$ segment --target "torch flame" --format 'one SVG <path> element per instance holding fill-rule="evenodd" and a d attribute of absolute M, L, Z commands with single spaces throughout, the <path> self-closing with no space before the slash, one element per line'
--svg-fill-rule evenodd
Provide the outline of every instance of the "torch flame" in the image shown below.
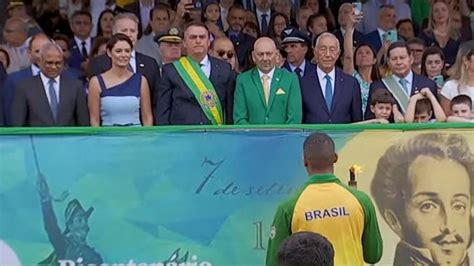
<path fill-rule="evenodd" d="M 358 174 L 363 173 L 362 168 L 362 167 L 356 164 L 355 164 L 351 166 L 350 171 L 355 174 Z"/>

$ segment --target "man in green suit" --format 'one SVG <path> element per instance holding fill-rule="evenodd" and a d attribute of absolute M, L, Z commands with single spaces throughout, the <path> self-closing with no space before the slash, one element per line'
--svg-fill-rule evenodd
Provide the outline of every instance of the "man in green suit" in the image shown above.
<path fill-rule="evenodd" d="M 274 41 L 267 37 L 261 37 L 255 42 L 252 57 L 256 64 L 255 68 L 241 74 L 237 77 L 236 88 L 234 99 L 234 124 L 300 124 L 302 121 L 302 104 L 301 93 L 298 79 L 296 75 L 276 66 L 277 54 L 277 49 Z"/>

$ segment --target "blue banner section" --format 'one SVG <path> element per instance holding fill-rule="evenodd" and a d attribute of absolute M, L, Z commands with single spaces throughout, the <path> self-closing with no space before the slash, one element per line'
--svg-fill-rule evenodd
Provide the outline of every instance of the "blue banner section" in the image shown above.
<path fill-rule="evenodd" d="M 116 133 L 93 135 L 40 135 L 2 136 L 0 143 L 0 235 L 3 258 L 26 265 L 39 264 L 79 265 L 87 263 L 161 265 L 172 262 L 189 263 L 184 265 L 263 265 L 270 227 L 277 204 L 307 181 L 302 158 L 302 144 L 308 132 L 281 131 L 235 132 L 219 132 L 151 132 L 144 134 L 126 134 Z M 331 132 L 339 149 L 358 132 Z"/>

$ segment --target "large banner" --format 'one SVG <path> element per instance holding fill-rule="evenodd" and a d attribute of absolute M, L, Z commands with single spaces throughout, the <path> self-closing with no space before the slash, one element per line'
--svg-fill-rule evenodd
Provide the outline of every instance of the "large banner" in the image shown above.
<path fill-rule="evenodd" d="M 305 183 L 307 176 L 303 163 L 302 150 L 303 140 L 311 133 L 304 131 L 232 131 L 140 132 L 132 134 L 113 130 L 109 133 L 52 135 L 44 134 L 0 135 L 0 265 L 62 265 L 66 266 L 95 264 L 112 265 L 187 265 L 191 266 L 264 265 L 267 242 L 274 213 L 278 204 Z M 369 194 L 374 201 L 384 242 L 384 253 L 380 265 L 468 265 L 471 251 L 472 200 L 474 169 L 474 134 L 472 129 L 439 129 L 419 131 L 379 130 L 355 131 L 345 130 L 326 131 L 335 140 L 339 155 L 336 173 L 343 182 L 348 183 L 349 168 L 355 164 L 360 166 L 362 172 L 357 174 L 358 188 Z"/>

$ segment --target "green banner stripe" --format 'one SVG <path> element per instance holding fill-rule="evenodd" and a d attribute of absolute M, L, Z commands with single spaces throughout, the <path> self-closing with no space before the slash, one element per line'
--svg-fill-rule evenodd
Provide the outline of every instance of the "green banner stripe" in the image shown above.
<path fill-rule="evenodd" d="M 356 124 L 326 124 L 310 125 L 306 124 L 296 125 L 234 125 L 212 126 L 208 125 L 184 126 L 166 126 L 144 127 L 50 127 L 36 128 L 28 127 L 16 128 L 8 127 L 0 128 L 0 135 L 26 135 L 33 134 L 54 135 L 77 134 L 84 135 L 120 133 L 133 133 L 140 134 L 148 132 L 167 132 L 190 131 L 237 131 L 250 129 L 255 131 L 262 130 L 299 131 L 352 131 L 375 130 L 392 130 L 402 131 L 444 129 L 457 129 L 474 130 L 474 123 L 428 123 L 426 124 L 368 124 L 364 125 Z M 0 143 L 3 141 L 0 137 Z"/>

